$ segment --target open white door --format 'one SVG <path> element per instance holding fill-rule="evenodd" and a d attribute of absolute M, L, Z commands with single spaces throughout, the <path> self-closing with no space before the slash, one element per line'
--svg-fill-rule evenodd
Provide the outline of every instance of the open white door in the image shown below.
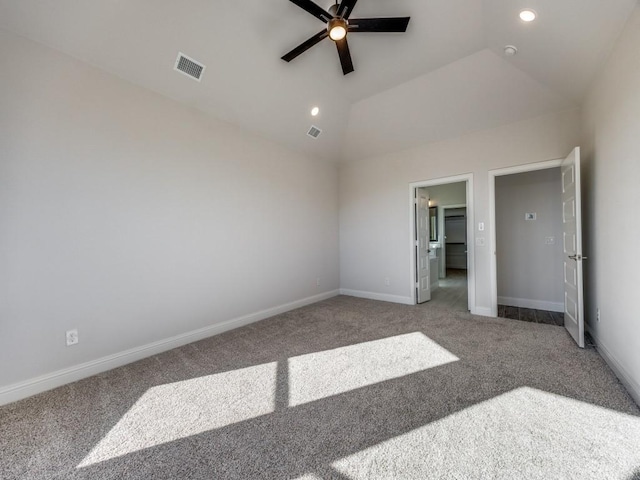
<path fill-rule="evenodd" d="M 564 263 L 564 289 L 565 293 L 564 322 L 565 327 L 580 347 L 584 349 L 584 318 L 583 295 L 583 265 L 582 242 L 581 201 L 580 176 L 580 150 L 577 146 L 562 164 L 561 170 L 562 180 L 563 235 Z"/>
<path fill-rule="evenodd" d="M 417 303 L 423 303 L 431 299 L 430 282 L 430 264 L 429 253 L 430 229 L 429 198 L 428 191 L 423 188 L 416 188 L 416 194 L 415 211 L 416 219 L 415 223 L 416 239 L 416 279 Z"/>

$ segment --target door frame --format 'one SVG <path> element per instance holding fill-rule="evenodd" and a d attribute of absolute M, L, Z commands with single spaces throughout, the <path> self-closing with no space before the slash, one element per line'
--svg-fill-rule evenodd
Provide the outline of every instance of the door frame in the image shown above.
<path fill-rule="evenodd" d="M 476 282 L 475 273 L 475 245 L 473 240 L 474 232 L 474 200 L 473 173 L 469 173 L 459 175 L 444 177 L 416 182 L 409 183 L 409 231 L 410 265 L 411 304 L 416 306 L 416 290 L 415 286 L 416 264 L 417 262 L 415 250 L 415 221 L 414 210 L 415 188 L 430 187 L 462 182 L 466 183 L 467 232 L 467 244 L 468 248 L 467 257 L 468 266 L 467 275 L 468 307 L 471 313 L 476 313 L 476 295 L 475 286 Z"/>
<path fill-rule="evenodd" d="M 564 158 L 514 166 L 491 170 L 488 172 L 489 180 L 489 222 L 490 234 L 489 245 L 491 250 L 490 269 L 491 305 L 491 317 L 497 317 L 498 313 L 497 274 L 496 226 L 496 216 L 495 185 L 496 177 L 561 167 Z"/>

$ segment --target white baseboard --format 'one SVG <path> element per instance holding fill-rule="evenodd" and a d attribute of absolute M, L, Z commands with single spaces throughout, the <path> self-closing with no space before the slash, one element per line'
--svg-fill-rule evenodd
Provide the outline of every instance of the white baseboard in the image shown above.
<path fill-rule="evenodd" d="M 610 351 L 598 338 L 588 324 L 585 323 L 586 331 L 591 335 L 595 342 L 599 353 L 625 387 L 636 403 L 640 406 L 640 384 L 631 377 L 631 376 Z"/>
<path fill-rule="evenodd" d="M 333 290 L 274 307 L 216 324 L 148 344 L 44 375 L 0 388 L 0 405 L 4 405 L 78 380 L 131 363 L 156 354 L 237 328 L 304 306 L 334 297 L 340 294 L 339 290 Z"/>
<path fill-rule="evenodd" d="M 536 300 L 498 296 L 498 304 L 523 308 L 528 308 L 540 310 L 559 312 L 564 312 L 564 303 L 560 302 L 552 302 Z"/>
<path fill-rule="evenodd" d="M 373 292 L 361 291 L 346 289 L 340 289 L 340 294 L 343 295 L 369 299 L 409 305 L 413 305 L 414 304 L 411 298 L 397 295 L 385 294 L 377 293 Z"/>

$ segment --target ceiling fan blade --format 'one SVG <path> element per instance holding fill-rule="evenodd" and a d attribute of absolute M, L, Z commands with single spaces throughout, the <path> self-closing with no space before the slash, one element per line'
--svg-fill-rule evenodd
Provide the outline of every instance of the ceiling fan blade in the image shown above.
<path fill-rule="evenodd" d="M 333 16 L 325 10 L 310 0 L 290 0 L 290 1 L 306 11 L 319 19 L 325 23 L 327 23 Z"/>
<path fill-rule="evenodd" d="M 409 23 L 410 17 L 396 17 L 392 18 L 367 18 L 353 19 L 349 21 L 349 26 L 348 28 L 349 32 L 405 32 Z"/>
<path fill-rule="evenodd" d="M 344 76 L 354 71 L 354 69 L 346 37 L 341 40 L 335 42 L 336 44 Z"/>
<path fill-rule="evenodd" d="M 328 36 L 328 33 L 326 29 L 324 29 L 318 33 L 301 44 L 283 56 L 282 60 L 289 62 L 315 45 Z"/>
<path fill-rule="evenodd" d="M 357 2 L 357 0 L 342 0 L 337 11 L 337 16 L 339 16 L 343 18 L 348 19 L 354 7 Z"/>

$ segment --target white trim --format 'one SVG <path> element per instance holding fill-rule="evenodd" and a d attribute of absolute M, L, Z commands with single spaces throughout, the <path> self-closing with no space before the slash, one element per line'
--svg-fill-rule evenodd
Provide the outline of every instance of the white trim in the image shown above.
<path fill-rule="evenodd" d="M 475 315 L 489 317 L 495 317 L 495 315 L 492 315 L 492 312 L 490 308 L 484 307 L 476 307 L 473 313 Z"/>
<path fill-rule="evenodd" d="M 564 312 L 564 302 L 555 302 L 509 297 L 499 297 L 498 299 L 498 304 L 523 308 L 527 308 L 541 310 L 557 312 Z"/>
<path fill-rule="evenodd" d="M 620 363 L 606 346 L 601 342 L 587 323 L 585 323 L 585 329 L 593 338 L 596 344 L 598 352 L 628 391 L 636 403 L 640 406 L 640 386 Z"/>
<path fill-rule="evenodd" d="M 495 193 L 495 177 L 501 176 L 560 167 L 564 159 L 555 159 L 552 160 L 520 165 L 491 170 L 488 172 L 489 184 L 489 222 L 490 236 L 489 247 L 492 252 L 490 264 L 491 313 L 492 312 L 491 316 L 496 317 L 498 310 L 497 277 L 496 236 L 496 229 L 495 220 L 496 216 Z"/>
<path fill-rule="evenodd" d="M 0 389 L 0 405 L 6 404 L 115 368 L 206 338 L 271 317 L 275 315 L 340 295 L 338 290 L 333 290 L 285 304 L 212 325 L 111 355 L 75 366 L 60 370 L 21 382 L 10 385 Z"/>
<path fill-rule="evenodd" d="M 479 311 L 476 306 L 476 294 L 475 287 L 476 283 L 475 272 L 475 232 L 474 227 L 475 223 L 474 218 L 475 213 L 474 204 L 473 173 L 457 175 L 410 183 L 409 186 L 409 218 L 410 267 L 409 271 L 411 288 L 410 291 L 410 305 L 416 304 L 415 279 L 416 263 L 413 240 L 415 235 L 414 214 L 414 192 L 416 188 L 442 185 L 462 182 L 466 182 L 467 231 L 467 242 L 468 264 L 467 274 L 468 292 L 468 307 L 471 313 L 475 314 Z"/>
<path fill-rule="evenodd" d="M 340 294 L 343 295 L 374 300 L 403 304 L 408 305 L 413 305 L 415 304 L 412 298 L 403 296 L 389 294 L 385 294 L 373 292 L 362 291 L 347 289 L 340 289 Z"/>

